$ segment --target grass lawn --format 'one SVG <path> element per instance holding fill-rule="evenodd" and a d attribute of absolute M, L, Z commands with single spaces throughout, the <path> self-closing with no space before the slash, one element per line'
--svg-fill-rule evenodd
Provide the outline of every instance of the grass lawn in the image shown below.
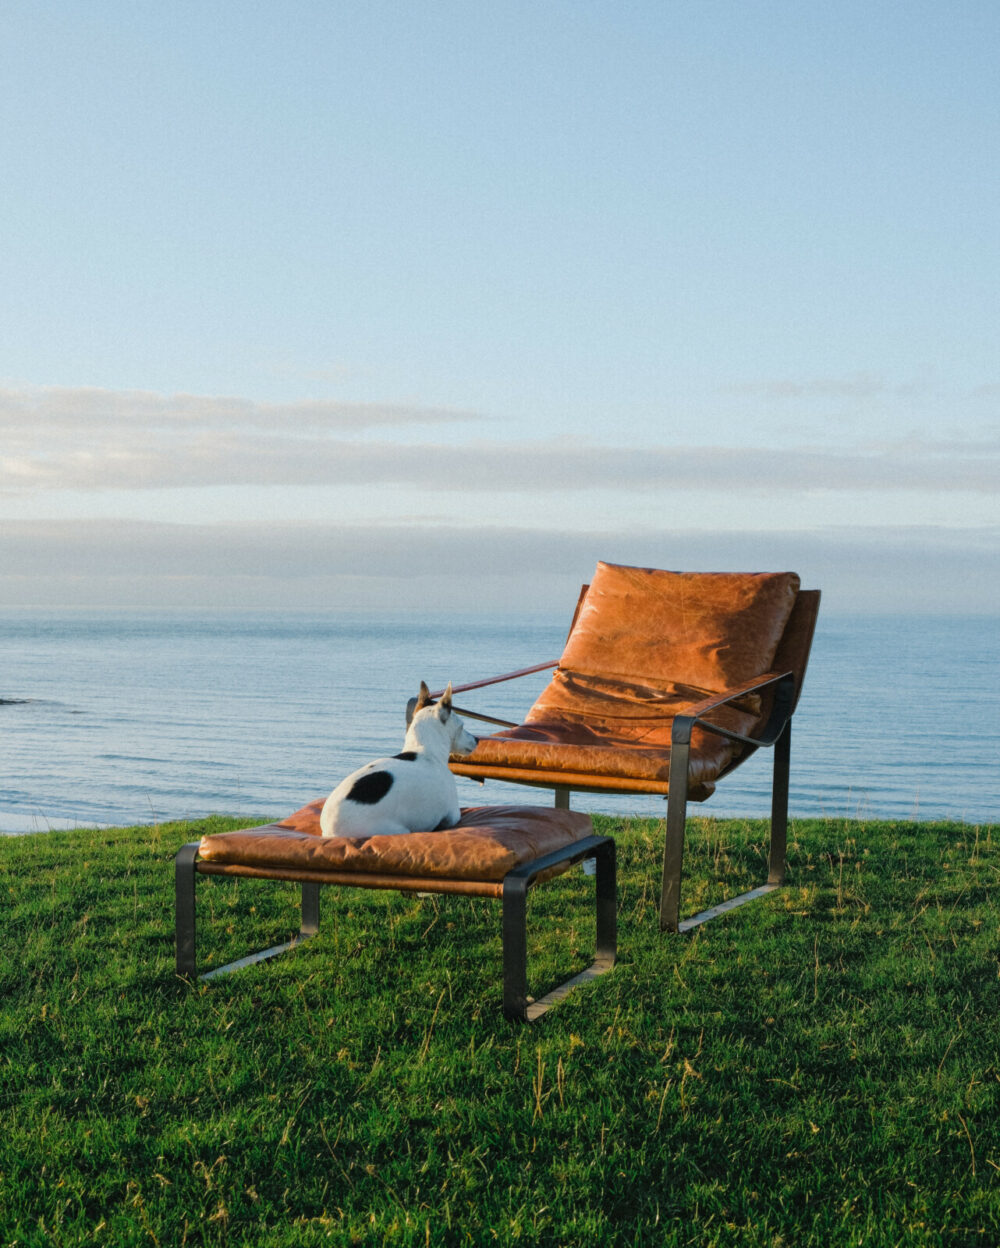
<path fill-rule="evenodd" d="M 619 966 L 527 1027 L 501 1018 L 500 905 L 484 900 L 325 890 L 321 935 L 293 953 L 207 985 L 187 986 L 173 975 L 173 854 L 185 840 L 238 825 L 231 820 L 0 839 L 0 1245 L 604 1245 L 995 1245 L 1000 1243 L 1000 827 L 806 820 L 792 824 L 788 887 L 682 937 L 661 937 L 656 928 L 661 822 L 596 819 L 619 839 Z M 217 964 L 283 939 L 298 925 L 295 885 L 202 878 L 199 884 L 199 959 Z M 592 880 L 576 870 L 532 894 L 532 991 L 540 992 L 588 963 L 593 949 Z M 683 909 L 689 914 L 763 879 L 766 830 L 757 822 L 692 820 Z"/>

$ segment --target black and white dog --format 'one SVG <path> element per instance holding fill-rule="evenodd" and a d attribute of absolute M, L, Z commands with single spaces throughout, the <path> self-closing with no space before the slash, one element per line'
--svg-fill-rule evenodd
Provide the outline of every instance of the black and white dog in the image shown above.
<path fill-rule="evenodd" d="M 323 806 L 320 823 L 323 837 L 362 838 L 452 827 L 458 822 L 460 815 L 455 778 L 447 767 L 450 754 L 469 754 L 478 744 L 452 709 L 452 688 L 450 683 L 438 703 L 432 703 L 426 683 L 421 682 L 418 700 L 400 754 L 370 762 L 347 777 L 334 789 Z"/>

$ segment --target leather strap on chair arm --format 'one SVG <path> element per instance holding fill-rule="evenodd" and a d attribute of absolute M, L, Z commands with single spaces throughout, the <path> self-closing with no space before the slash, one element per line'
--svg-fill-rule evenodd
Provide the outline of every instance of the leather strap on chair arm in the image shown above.
<path fill-rule="evenodd" d="M 463 708 L 452 706 L 455 713 L 465 718 L 492 724 L 507 728 L 513 728 L 519 725 L 515 722 L 506 720 L 476 712 Z"/>
<path fill-rule="evenodd" d="M 702 700 L 674 718 L 672 730 L 672 744 L 677 745 L 689 743 L 693 726 L 697 723 L 705 730 L 732 740 L 756 747 L 771 747 L 780 735 L 792 714 L 795 688 L 795 675 L 791 671 L 782 673 L 769 673 L 745 684 Z M 778 687 L 771 714 L 759 737 L 741 734 L 708 721 L 704 717 L 708 712 L 775 685 Z"/>
<path fill-rule="evenodd" d="M 460 693 L 485 687 L 556 667 L 559 660 L 554 660 L 479 681 L 453 686 L 452 693 Z M 517 727 L 516 723 L 454 706 L 455 712 L 462 716 L 508 728 Z M 406 724 L 411 722 L 417 699 L 412 697 L 407 703 Z M 436 699 L 443 695 L 444 690 L 439 690 L 431 693 L 431 698 Z"/>
<path fill-rule="evenodd" d="M 559 664 L 557 660 L 542 663 L 523 669 L 474 682 L 453 686 L 453 693 L 460 693 L 507 681 L 555 667 Z M 431 698 L 438 698 L 443 695 L 444 689 L 431 694 Z"/>

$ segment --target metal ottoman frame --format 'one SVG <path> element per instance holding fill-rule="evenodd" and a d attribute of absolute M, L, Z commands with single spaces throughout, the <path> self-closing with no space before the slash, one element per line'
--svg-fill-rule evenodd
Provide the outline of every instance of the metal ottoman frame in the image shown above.
<path fill-rule="evenodd" d="M 617 888 L 615 843 L 612 837 L 590 836 L 514 868 L 502 879 L 503 1015 L 510 1020 L 533 1021 L 580 984 L 588 982 L 614 967 L 617 955 Z M 276 956 L 318 933 L 320 916 L 320 889 L 324 884 L 351 887 L 370 887 L 318 871 L 316 880 L 303 881 L 301 871 L 223 868 L 198 860 L 199 842 L 188 843 L 179 850 L 175 859 L 175 893 L 176 973 L 189 979 L 210 980 Z M 291 940 L 234 961 L 198 976 L 196 962 L 196 917 L 195 890 L 197 874 L 229 875 L 301 882 L 301 921 L 299 934 Z M 595 899 L 596 921 L 596 956 L 591 966 L 534 1001 L 527 993 L 527 895 L 541 875 L 557 867 L 565 870 L 588 857 L 596 860 Z M 377 887 L 415 892 L 412 882 L 394 885 L 392 876 L 384 876 Z M 418 891 L 446 893 L 458 890 L 434 886 L 448 881 L 422 880 Z"/>

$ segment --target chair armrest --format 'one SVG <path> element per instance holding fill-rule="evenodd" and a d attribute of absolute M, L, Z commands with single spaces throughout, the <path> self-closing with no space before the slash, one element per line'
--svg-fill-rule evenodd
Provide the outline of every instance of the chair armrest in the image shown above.
<path fill-rule="evenodd" d="M 673 745 L 688 744 L 695 724 L 714 734 L 755 747 L 770 747 L 777 740 L 791 716 L 794 708 L 795 676 L 792 671 L 782 673 L 770 672 L 744 684 L 711 696 L 691 706 L 674 718 L 672 729 L 672 741 Z M 752 737 L 720 726 L 703 718 L 708 712 L 769 688 L 777 685 L 774 703 L 768 720 L 759 737 Z"/>

